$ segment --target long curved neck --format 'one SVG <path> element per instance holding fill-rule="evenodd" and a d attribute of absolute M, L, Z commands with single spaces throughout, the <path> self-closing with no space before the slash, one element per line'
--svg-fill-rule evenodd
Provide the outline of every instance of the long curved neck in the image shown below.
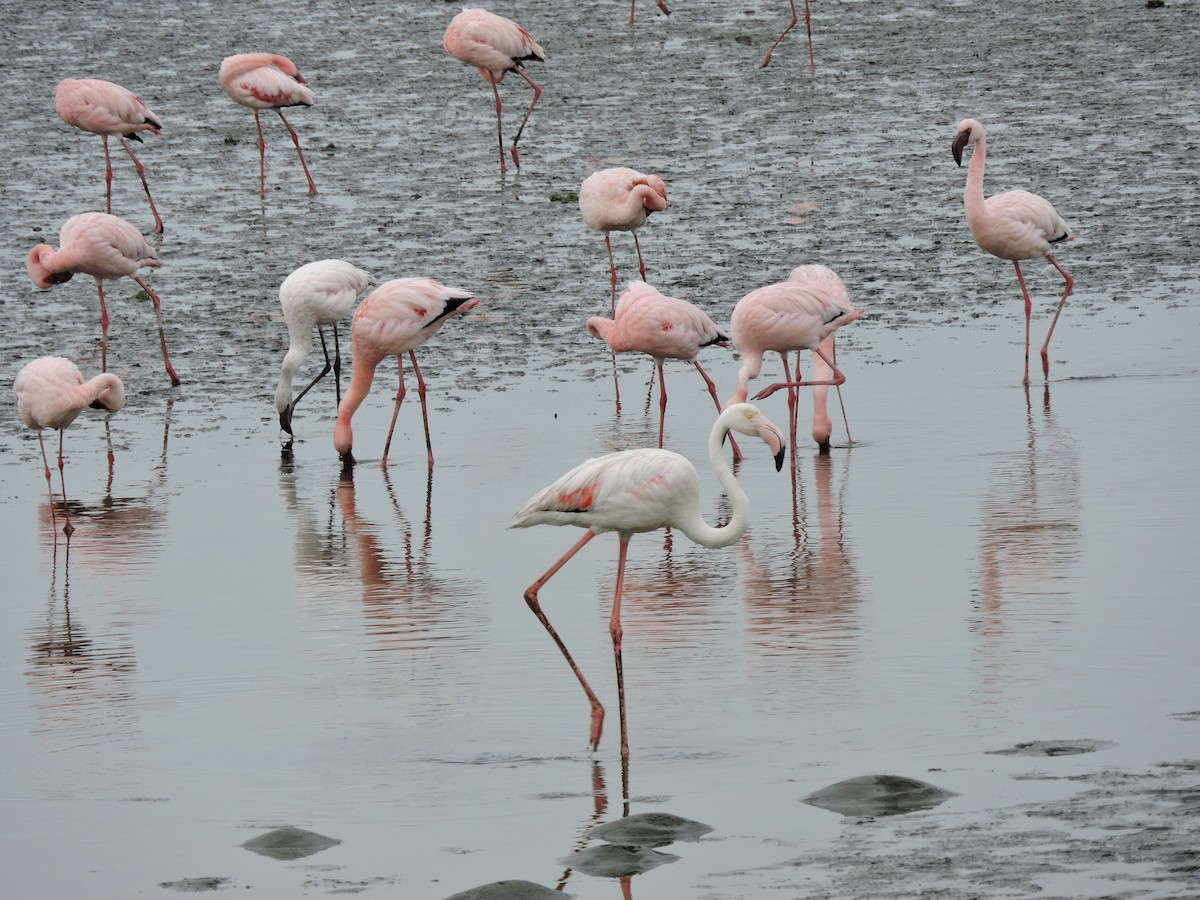
<path fill-rule="evenodd" d="M 714 527 L 703 520 L 698 509 L 692 522 L 679 524 L 680 528 L 689 539 L 707 548 L 714 549 L 730 546 L 742 537 L 750 524 L 750 504 L 747 496 L 738 483 L 724 457 L 723 445 L 729 429 L 722 425 L 710 434 L 708 446 L 710 464 L 725 493 L 729 497 L 732 507 L 732 515 L 726 526 Z"/>
<path fill-rule="evenodd" d="M 983 188 L 986 152 L 986 138 L 981 136 L 974 144 L 964 192 L 964 204 L 969 225 L 982 214 L 985 200 Z"/>
<path fill-rule="evenodd" d="M 338 411 L 334 432 L 334 447 L 340 455 L 345 455 L 352 447 L 352 434 L 351 421 L 354 414 L 368 394 L 372 385 L 376 367 L 383 357 L 360 348 L 357 341 L 352 341 L 353 353 L 353 365 L 351 382 L 343 395 Z"/>
<path fill-rule="evenodd" d="M 77 386 L 76 391 L 83 406 L 90 406 L 98 403 L 111 412 L 115 412 L 123 407 L 125 400 L 123 385 L 116 375 L 109 373 L 102 373 Z"/>

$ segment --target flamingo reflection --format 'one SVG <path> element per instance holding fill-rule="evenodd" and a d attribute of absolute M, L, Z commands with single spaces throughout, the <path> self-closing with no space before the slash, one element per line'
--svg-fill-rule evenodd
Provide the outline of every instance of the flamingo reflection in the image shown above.
<path fill-rule="evenodd" d="M 1072 435 L 1057 423 L 1050 409 L 1050 386 L 1045 385 L 1040 410 L 1035 408 L 1026 385 L 1026 434 L 1023 448 L 997 453 L 989 487 L 982 500 L 979 545 L 978 599 L 971 627 L 980 637 L 979 647 L 985 685 L 993 684 L 1002 671 L 1012 666 L 1012 650 L 1024 644 L 1029 634 L 1037 634 L 1042 642 L 1065 632 L 1060 623 L 1065 610 L 1054 600 L 1070 592 L 1065 580 L 1081 556 L 1079 514 L 1081 504 L 1080 463 Z"/>

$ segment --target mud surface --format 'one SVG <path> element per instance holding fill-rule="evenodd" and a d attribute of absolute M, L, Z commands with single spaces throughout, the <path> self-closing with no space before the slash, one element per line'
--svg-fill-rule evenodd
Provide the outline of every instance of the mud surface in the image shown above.
<path fill-rule="evenodd" d="M 549 57 L 529 72 L 545 89 L 521 141 L 522 170 L 499 177 L 490 88 L 439 46 L 453 3 L 191 4 L 154 12 L 124 1 L 41 8 L 0 0 L 9 121 L 0 138 L 0 304 L 5 320 L 2 384 L 32 357 L 59 353 L 97 371 L 100 315 L 89 278 L 34 291 L 23 259 L 74 213 L 104 208 L 101 139 L 69 129 L 53 114 L 53 86 L 63 76 L 108 78 L 135 90 L 164 121 L 164 134 L 135 145 L 166 227 L 155 272 L 179 389 L 163 373 L 151 312 L 129 280 L 110 285 L 110 367 L 125 379 L 130 405 L 109 423 L 88 413 L 67 433 L 68 483 L 78 530 L 69 547 L 52 533 L 36 442 L 14 415 L 0 417 L 0 530 L 8 588 L 0 608 L 0 859 L 15 897 L 120 896 L 210 889 L 279 898 L 334 893 L 439 898 L 505 879 L 559 887 L 578 897 L 1181 897 L 1200 894 L 1195 551 L 1200 409 L 1200 5 L 1195 2 L 813 2 L 816 77 L 809 76 L 802 23 L 762 71 L 756 64 L 786 21 L 787 4 L 678 0 L 669 19 L 644 1 L 632 29 L 622 3 L 527 2 L 490 7 L 529 28 Z M 755 507 L 746 540 L 715 554 L 662 534 L 633 540 L 624 619 L 632 758 L 620 762 L 608 624 L 616 541 L 597 541 L 546 588 L 546 607 L 610 710 L 600 751 L 585 751 L 586 702 L 520 594 L 577 537 L 560 529 L 504 530 L 512 511 L 535 490 L 585 457 L 650 441 L 658 430 L 646 359 L 619 359 L 622 413 L 614 415 L 612 359 L 582 326 L 609 306 L 607 256 L 570 198 L 590 171 L 620 164 L 664 176 L 670 205 L 640 232 L 650 282 L 727 322 L 737 298 L 809 261 L 834 267 L 868 316 L 838 335 L 854 448 L 837 429 L 831 457 L 802 442 L 789 478 L 752 448 L 737 473 Z M 422 349 L 437 465 L 427 473 L 417 410 L 403 408 L 388 473 L 376 466 L 390 411 L 390 362 L 354 422 L 363 463 L 345 480 L 331 445 L 332 389 L 323 384 L 297 409 L 295 459 L 281 465 L 272 396 L 286 342 L 277 286 L 298 264 L 340 256 L 384 278 L 424 275 L 477 291 L 481 304 Z M 1076 282 L 1051 350 L 1051 383 L 1020 390 L 1022 308 L 1012 266 L 975 248 L 961 214 L 965 177 L 948 152 L 956 122 L 970 115 L 989 126 L 988 192 L 1027 188 L 1050 198 L 1078 235 L 1058 256 Z M 312 199 L 279 118 L 266 116 L 267 198 L 260 202 L 253 117 L 218 88 L 222 57 L 262 48 L 291 56 L 316 92 L 317 106 L 289 111 L 320 193 Z M 632 882 L 574 871 L 560 861 L 598 847 L 589 830 L 628 813 L 669 811 L 714 827 Z M 801 802 L 816 789 L 869 773 L 921 778 L 957 794 L 935 809 L 878 819 L 844 818 Z M 728 514 L 703 463 L 712 403 L 681 364 L 668 369 L 667 445 L 697 462 L 710 521 Z M 303 861 L 267 860 L 240 845 L 286 823 L 342 841 Z M 129 160 L 115 143 L 113 211 L 148 230 L 152 220 Z M 1047 263 L 1025 264 L 1039 343 L 1062 283 Z M 507 135 L 520 120 L 531 92 L 514 77 L 501 85 Z M 733 388 L 738 360 L 715 351 L 701 360 L 724 396 Z M 621 280 L 637 275 L 631 240 L 613 236 Z M 787 416 L 780 393 L 762 404 L 778 423 Z"/>

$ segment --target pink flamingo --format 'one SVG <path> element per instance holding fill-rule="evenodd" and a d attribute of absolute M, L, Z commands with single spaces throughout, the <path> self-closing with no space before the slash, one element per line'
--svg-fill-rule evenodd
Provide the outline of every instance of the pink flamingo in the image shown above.
<path fill-rule="evenodd" d="M 314 95 L 294 63 L 286 57 L 267 53 L 250 53 L 230 56 L 224 59 L 219 70 L 219 79 L 223 89 L 236 102 L 253 110 L 256 124 L 260 157 L 260 197 L 265 199 L 265 148 L 259 110 L 274 109 L 287 129 L 295 146 L 309 186 L 308 195 L 315 196 L 317 191 L 300 146 L 298 135 L 283 115 L 282 108 L 301 105 L 310 107 L 315 103 Z"/>
<path fill-rule="evenodd" d="M 1018 261 L 1044 256 L 1064 278 L 1065 287 L 1041 351 L 1044 376 L 1049 377 L 1048 347 L 1057 321 L 1073 285 L 1073 279 L 1049 251 L 1052 245 L 1073 240 L 1075 236 L 1063 218 L 1059 216 L 1050 202 L 1039 196 L 1023 190 L 1011 191 L 985 198 L 983 192 L 986 146 L 984 127 L 978 120 L 966 119 L 959 123 L 951 148 L 956 163 L 960 166 L 964 147 L 975 146 L 969 167 L 964 197 L 967 222 L 977 245 L 996 257 L 1012 260 L 1023 296 L 1026 322 L 1024 384 L 1029 385 L 1029 342 L 1031 311 L 1031 301 Z"/>
<path fill-rule="evenodd" d="M 766 53 L 759 67 L 766 67 L 770 61 L 773 51 L 787 34 L 798 22 L 798 17 L 795 5 L 795 0 L 788 0 L 791 8 L 791 18 L 788 24 Z M 804 16 L 808 37 L 808 47 L 810 58 L 810 75 L 815 75 L 815 63 L 812 44 L 811 19 L 808 0 L 804 2 Z"/>
<path fill-rule="evenodd" d="M 102 408 L 111 413 L 119 411 L 125 404 L 124 385 L 117 375 L 105 373 L 85 381 L 78 367 L 67 358 L 46 356 L 31 361 L 20 370 L 13 384 L 19 415 L 26 426 L 36 431 L 41 450 L 52 516 L 54 516 L 54 499 L 51 486 L 51 473 L 43 441 L 42 428 L 52 428 L 59 432 L 58 466 L 63 495 L 64 523 L 63 533 L 69 536 L 75 531 L 70 521 L 64 480 L 63 432 L 86 407 Z"/>
<path fill-rule="evenodd" d="M 736 390 L 728 402 L 734 403 L 746 401 L 749 381 L 761 372 L 763 352 L 778 351 L 784 364 L 785 380 L 771 385 L 755 395 L 755 399 L 762 399 L 782 388 L 787 387 L 791 438 L 794 449 L 796 435 L 797 413 L 796 388 L 808 385 L 841 385 L 846 377 L 835 365 L 832 337 L 837 328 L 863 317 L 865 311 L 853 307 L 842 279 L 829 268 L 821 265 L 809 265 L 796 268 L 787 281 L 760 288 L 744 296 L 735 306 L 731 320 L 732 341 L 743 359 Z M 799 350 L 809 349 L 830 368 L 823 378 L 803 381 L 799 371 Z M 814 439 L 827 450 L 828 433 L 822 438 L 819 423 L 814 423 Z M 794 381 L 788 363 L 788 352 L 797 350 L 797 363 Z"/>
<path fill-rule="evenodd" d="M 715 527 L 705 523 L 700 512 L 698 475 L 690 460 L 672 451 L 646 448 L 613 452 L 583 463 L 531 498 L 516 514 L 510 527 L 527 527 L 540 524 L 571 525 L 586 529 L 584 536 L 524 592 L 525 600 L 565 657 L 591 704 L 590 746 L 598 748 L 605 709 L 539 605 L 538 592 L 586 544 L 600 532 L 616 531 L 620 543 L 610 628 L 616 668 L 621 728 L 621 756 L 628 757 L 621 645 L 621 600 L 627 549 L 632 535 L 669 527 L 678 529 L 694 542 L 710 549 L 730 546 L 742 537 L 750 523 L 750 503 L 722 454 L 723 441 L 730 431 L 761 438 L 774 455 L 777 471 L 783 466 L 784 440 L 780 430 L 751 404 L 735 404 L 725 409 L 716 420 L 708 440 L 709 462 L 731 505 L 732 513 L 727 525 Z"/>
<path fill-rule="evenodd" d="M 715 385 L 696 360 L 699 350 L 703 347 L 714 345 L 728 348 L 729 337 L 721 332 L 710 317 L 691 303 L 664 295 L 645 282 L 630 282 L 616 306 L 615 319 L 592 317 L 587 320 L 587 330 L 591 336 L 604 340 L 612 352 L 638 351 L 650 355 L 654 360 L 659 379 L 660 421 L 658 447 L 662 448 L 667 397 L 663 368 L 664 359 L 679 359 L 691 362 L 704 380 L 719 414 L 722 409 Z"/>
<path fill-rule="evenodd" d="M 663 0 L 656 0 L 656 4 L 658 7 L 664 14 L 669 16 L 671 12 Z M 631 6 L 628 24 L 632 25 L 634 24 L 636 0 L 631 0 Z"/>
<path fill-rule="evenodd" d="M 27 272 L 36 287 L 43 289 L 68 281 L 77 273 L 92 275 L 96 282 L 101 308 L 102 342 L 102 369 L 106 371 L 108 317 L 102 280 L 129 276 L 146 292 L 153 304 L 165 367 L 172 384 L 179 385 L 180 381 L 170 361 L 165 340 L 159 297 L 136 273 L 141 268 L 156 268 L 160 266 L 156 252 L 137 228 L 123 219 L 104 213 L 85 213 L 69 218 L 61 229 L 58 250 L 45 243 L 34 246 L 27 258 Z"/>
<path fill-rule="evenodd" d="M 450 316 L 464 313 L 479 304 L 470 291 L 447 287 L 429 278 L 402 278 L 384 282 L 360 304 L 352 319 L 352 380 L 339 406 L 334 432 L 334 445 L 346 468 L 353 465 L 351 419 L 369 392 L 377 366 L 387 356 L 396 355 L 399 369 L 399 387 L 380 466 L 386 468 L 388 452 L 398 413 L 406 392 L 402 354 L 408 353 L 417 382 L 425 432 L 428 462 L 432 466 L 433 456 L 425 402 L 426 387 L 413 351 L 438 331 Z"/>
<path fill-rule="evenodd" d="M 589 229 L 603 233 L 609 258 L 611 291 L 610 314 L 615 316 L 617 276 L 609 233 L 614 230 L 632 232 L 639 261 L 639 270 L 642 280 L 646 281 L 646 272 L 636 232 L 652 212 L 660 212 L 666 208 L 667 200 L 665 181 L 658 175 L 647 175 L 628 168 L 619 167 L 600 170 L 587 177 L 582 183 L 579 194 L 579 205 L 584 221 Z"/>
<path fill-rule="evenodd" d="M 532 61 L 545 62 L 545 53 L 527 31 L 511 20 L 479 8 L 465 8 L 451 20 L 444 34 L 443 45 L 448 54 L 461 61 L 476 66 L 481 76 L 491 85 L 495 98 L 501 175 L 506 172 L 500 98 L 497 87 L 509 71 L 514 71 L 530 85 L 535 93 L 510 147 L 513 164 L 519 170 L 520 166 L 517 143 L 541 93 L 541 88 L 525 73 L 522 63 Z"/>
<path fill-rule="evenodd" d="M 280 286 L 279 296 L 289 335 L 289 347 L 283 361 L 275 398 L 281 429 L 289 435 L 293 434 L 291 422 L 295 407 L 303 396 L 333 369 L 337 402 L 341 402 L 340 385 L 341 359 L 337 323 L 350 313 L 361 295 L 373 282 L 372 275 L 338 258 L 309 262 L 290 273 Z M 293 377 L 306 358 L 311 348 L 314 328 L 319 336 L 325 360 L 324 369 L 293 399 L 291 395 Z M 331 363 L 323 329 L 327 325 L 333 328 L 334 357 Z"/>
<path fill-rule="evenodd" d="M 156 135 L 161 134 L 162 122 L 138 97 L 125 88 L 112 82 L 98 79 L 64 79 L 58 83 L 55 93 L 55 108 L 61 119 L 70 125 L 102 137 L 106 164 L 106 212 L 111 213 L 111 186 L 113 175 L 108 143 L 109 136 L 116 136 L 134 164 L 148 200 L 155 222 L 154 232 L 162 234 L 163 223 L 150 193 L 144 172 L 144 168 L 126 140 L 143 141 L 137 132 L 146 131 Z"/>

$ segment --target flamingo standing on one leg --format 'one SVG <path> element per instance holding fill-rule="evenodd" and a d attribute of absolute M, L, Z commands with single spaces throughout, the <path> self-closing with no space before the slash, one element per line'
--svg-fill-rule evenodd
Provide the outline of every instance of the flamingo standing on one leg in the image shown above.
<path fill-rule="evenodd" d="M 62 530 L 69 537 L 75 529 L 70 521 L 63 472 L 65 464 L 62 447 L 64 431 L 86 407 L 102 408 L 112 414 L 124 407 L 125 395 L 123 383 L 117 375 L 105 373 L 85 381 L 78 367 L 67 358 L 47 356 L 33 360 L 23 367 L 14 380 L 13 387 L 19 414 L 25 425 L 37 432 L 53 518 L 54 514 L 54 499 L 51 487 L 51 473 L 43 442 L 42 428 L 52 428 L 59 432 L 58 466 L 62 488 L 65 523 Z"/>
<path fill-rule="evenodd" d="M 975 119 L 966 119 L 959 123 L 951 148 L 955 161 L 960 166 L 964 147 L 975 146 L 969 167 L 964 198 L 967 222 L 978 246 L 996 257 L 1012 260 L 1023 296 L 1026 322 L 1024 384 L 1029 385 L 1029 342 L 1031 311 L 1031 301 L 1018 261 L 1044 256 L 1064 278 L 1065 287 L 1041 351 L 1044 376 L 1049 377 L 1048 347 L 1057 321 L 1073 285 L 1073 279 L 1049 251 L 1052 245 L 1073 240 L 1074 233 L 1048 200 L 1024 190 L 1011 191 L 985 198 L 983 192 L 986 146 L 984 126 Z"/>
<path fill-rule="evenodd" d="M 664 295 L 651 285 L 643 282 L 631 282 L 621 296 L 616 308 L 615 319 L 592 317 L 587 320 L 587 330 L 591 336 L 604 340 L 612 352 L 638 351 L 650 355 L 654 360 L 659 379 L 660 417 L 658 447 L 662 448 L 667 397 L 663 367 L 664 359 L 679 359 L 691 362 L 704 380 L 719 414 L 722 408 L 714 384 L 695 359 L 702 347 L 715 345 L 728 348 L 729 337 L 721 331 L 707 314 L 686 301 Z"/>
<path fill-rule="evenodd" d="M 443 46 L 452 57 L 475 66 L 483 78 L 491 85 L 495 99 L 501 176 L 506 170 L 500 100 L 498 85 L 509 71 L 514 71 L 530 85 L 534 92 L 531 102 L 512 142 L 510 150 L 514 166 L 519 170 L 520 166 L 517 143 L 541 93 L 541 88 L 525 73 L 522 63 L 533 60 L 545 62 L 544 51 L 524 28 L 513 21 L 480 8 L 465 8 L 451 20 L 444 34 Z"/>
<path fill-rule="evenodd" d="M 250 53 L 230 56 L 224 59 L 219 70 L 219 79 L 223 89 L 236 102 L 253 110 L 256 124 L 260 157 L 260 198 L 265 198 L 265 148 L 259 110 L 274 109 L 287 129 L 295 146 L 309 186 L 308 195 L 315 196 L 317 191 L 300 146 L 298 135 L 283 115 L 282 108 L 301 105 L 310 107 L 315 103 L 314 95 L 294 63 L 286 57 L 267 53 Z"/>
<path fill-rule="evenodd" d="M 156 268 L 160 266 L 156 252 L 137 228 L 123 219 L 104 213 L 84 213 L 70 218 L 61 228 L 58 250 L 45 243 L 34 246 L 26 259 L 28 273 L 35 286 L 44 289 L 68 281 L 78 272 L 94 276 L 100 300 L 102 333 L 102 369 L 106 371 L 108 317 L 102 280 L 129 276 L 147 293 L 153 304 L 165 367 L 172 384 L 179 385 L 180 381 L 170 361 L 165 340 L 159 297 L 136 273 L 141 268 Z"/>
<path fill-rule="evenodd" d="M 614 452 L 583 463 L 534 496 L 518 511 L 510 527 L 527 527 L 540 524 L 572 525 L 586 529 L 584 536 L 524 592 L 525 600 L 560 649 L 591 703 L 590 746 L 598 748 L 605 710 L 541 608 L 537 593 L 574 555 L 598 533 L 615 530 L 620 541 L 610 629 L 617 675 L 622 757 L 629 756 L 621 652 L 621 599 L 628 543 L 633 535 L 671 526 L 706 548 L 720 548 L 734 544 L 745 532 L 750 522 L 750 503 L 723 456 L 722 444 L 729 431 L 762 438 L 774 455 L 777 471 L 782 465 L 785 442 L 779 429 L 751 404 L 738 404 L 728 407 L 717 419 L 708 440 L 709 462 L 733 509 L 728 524 L 716 528 L 706 523 L 700 514 L 698 473 L 685 457 L 670 451 L 646 448 Z"/>
<path fill-rule="evenodd" d="M 295 407 L 301 398 L 332 369 L 334 373 L 337 404 L 341 402 L 340 385 L 341 361 L 338 322 L 351 312 L 362 293 L 373 283 L 372 275 L 338 258 L 309 262 L 290 273 L 280 286 L 279 296 L 289 335 L 289 347 L 283 361 L 275 398 L 281 429 L 289 435 L 293 434 L 291 422 Z M 293 399 L 291 395 L 293 377 L 310 352 L 314 328 L 320 340 L 325 360 L 324 369 Z M 332 326 L 334 355 L 331 363 L 323 329 L 327 325 Z"/>
<path fill-rule="evenodd" d="M 664 14 L 669 16 L 671 12 L 663 0 L 656 0 L 656 4 L 658 7 Z M 630 16 L 628 22 L 629 25 L 634 25 L 636 0 L 631 0 Z"/>
<path fill-rule="evenodd" d="M 767 51 L 759 67 L 766 67 L 770 61 L 773 52 L 786 34 L 798 23 L 798 17 L 795 5 L 795 0 L 788 0 L 791 8 L 791 18 L 784 30 Z M 810 58 L 810 75 L 815 75 L 815 62 L 813 53 L 810 10 L 808 0 L 804 1 L 804 16 L 808 37 L 808 46 Z"/>
<path fill-rule="evenodd" d="M 162 234 L 163 223 L 151 196 L 145 176 L 144 168 L 126 140 L 143 141 L 137 132 L 146 131 L 156 135 L 161 134 L 162 122 L 138 97 L 125 88 L 112 82 L 98 79 L 64 79 L 58 83 L 55 93 L 55 108 L 61 119 L 68 124 L 102 137 L 106 164 L 106 212 L 111 213 L 111 186 L 113 174 L 108 144 L 109 136 L 116 136 L 134 164 L 148 200 L 155 222 L 154 232 Z"/>
<path fill-rule="evenodd" d="M 785 380 L 771 385 L 756 394 L 755 399 L 761 399 L 782 388 L 787 388 L 791 438 L 794 449 L 797 423 L 797 387 L 817 384 L 840 385 L 846 378 L 836 366 L 831 339 L 837 328 L 863 317 L 865 311 L 856 309 L 851 303 L 843 281 L 834 271 L 822 265 L 797 266 L 787 281 L 760 288 L 744 296 L 735 306 L 731 320 L 732 341 L 743 359 L 736 389 L 728 403 L 744 402 L 747 397 L 748 383 L 761 372 L 763 352 L 778 351 L 784 363 Z M 829 367 L 826 377 L 803 381 L 799 374 L 799 350 L 809 349 Z M 794 380 L 788 363 L 788 352 L 797 350 L 797 368 Z M 814 421 L 814 437 L 821 443 L 819 424 Z"/>
<path fill-rule="evenodd" d="M 583 219 L 589 229 L 603 233 L 609 258 L 611 291 L 610 314 L 615 316 L 617 274 L 611 246 L 610 231 L 630 231 L 633 236 L 639 262 L 641 280 L 646 281 L 646 272 L 636 232 L 652 212 L 660 212 L 666 208 L 667 198 L 665 182 L 659 175 L 647 175 L 628 168 L 619 167 L 600 170 L 587 177 L 582 183 L 579 193 L 579 204 Z"/>
<path fill-rule="evenodd" d="M 346 468 L 355 464 L 352 452 L 352 417 L 369 392 L 377 365 L 387 356 L 396 355 L 399 369 L 399 387 L 380 466 L 386 468 L 388 451 L 400 406 L 406 393 L 402 354 L 408 353 L 417 381 L 425 432 L 428 462 L 432 466 L 433 456 L 425 402 L 426 388 L 414 351 L 440 329 L 448 317 L 464 313 L 479 304 L 470 291 L 447 287 L 429 278 L 402 278 L 384 282 L 360 304 L 352 320 L 352 380 L 340 404 L 334 431 L 334 445 Z"/>

